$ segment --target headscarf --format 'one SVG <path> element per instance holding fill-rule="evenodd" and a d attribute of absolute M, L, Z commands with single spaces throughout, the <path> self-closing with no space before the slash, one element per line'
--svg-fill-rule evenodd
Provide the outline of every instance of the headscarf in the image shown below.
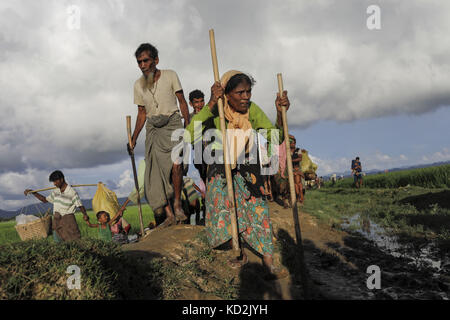
<path fill-rule="evenodd" d="M 254 138 L 252 131 L 249 137 L 245 132 L 252 128 L 249 118 L 249 109 L 245 114 L 235 111 L 229 104 L 225 94 L 224 96 L 224 114 L 225 118 L 228 122 L 227 129 L 242 129 L 240 130 L 227 130 L 227 138 L 229 152 L 234 149 L 233 155 L 233 159 L 231 159 L 231 167 L 233 170 L 236 166 L 238 156 L 243 152 L 251 150 Z M 229 80 L 234 76 L 238 74 L 242 74 L 244 73 L 236 70 L 231 70 L 223 74 L 220 82 L 223 88 L 225 88 Z M 241 142 L 245 141 L 245 143 Z"/>

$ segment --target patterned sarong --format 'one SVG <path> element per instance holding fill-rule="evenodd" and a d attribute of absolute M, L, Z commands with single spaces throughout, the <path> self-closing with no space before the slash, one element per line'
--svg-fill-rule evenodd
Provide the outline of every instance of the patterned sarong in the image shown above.
<path fill-rule="evenodd" d="M 260 165 L 240 165 L 238 170 L 232 170 L 235 198 L 237 211 L 238 231 L 240 239 L 244 241 L 260 254 L 266 256 L 272 256 L 273 252 L 272 233 L 272 227 L 269 216 L 268 206 L 266 202 L 263 198 L 264 191 L 263 178 L 260 174 Z M 205 222 L 207 237 L 209 242 L 212 247 L 216 247 L 228 241 L 232 238 L 228 194 L 224 170 L 224 166 L 214 164 L 209 166 L 208 171 L 208 177 L 206 197 L 206 215 Z"/>

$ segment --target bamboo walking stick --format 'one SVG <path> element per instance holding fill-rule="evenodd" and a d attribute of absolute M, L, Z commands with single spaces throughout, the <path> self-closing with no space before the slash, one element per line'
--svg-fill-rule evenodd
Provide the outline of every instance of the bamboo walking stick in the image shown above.
<path fill-rule="evenodd" d="M 29 193 L 34 193 L 44 191 L 53 190 L 51 189 L 56 189 L 56 187 L 48 187 L 50 188 L 39 189 L 30 191 Z M 71 185 L 71 187 L 84 187 L 93 186 L 97 186 L 97 184 L 80 184 L 78 185 Z"/>
<path fill-rule="evenodd" d="M 131 149 L 132 144 L 131 129 L 131 116 L 126 116 L 127 130 L 129 145 L 128 151 L 131 158 L 133 173 L 136 191 L 137 193 L 137 197 L 139 216 L 140 223 L 141 237 L 144 237 L 144 228 L 142 211 L 140 197 L 140 192 L 137 174 L 136 166 L 135 164 L 134 151 L 135 150 Z"/>
<path fill-rule="evenodd" d="M 225 172 L 226 176 L 228 193 L 228 197 L 230 208 L 230 213 L 231 227 L 233 250 L 235 251 L 239 251 L 238 231 L 237 224 L 237 219 L 236 210 L 233 187 L 233 183 L 230 164 L 228 150 L 228 145 L 226 131 L 226 127 L 223 106 L 223 101 L 221 97 L 218 101 L 218 106 L 221 130 L 222 134 L 222 138 L 224 157 Z M 213 67 L 214 77 L 215 83 L 220 81 L 217 58 L 215 41 L 214 30 L 210 28 L 209 32 L 211 52 L 212 61 Z"/>
<path fill-rule="evenodd" d="M 298 250 L 300 262 L 300 273 L 302 281 L 303 290 L 305 299 L 309 299 L 309 289 L 307 273 L 306 266 L 304 258 L 304 252 L 303 248 L 302 241 L 298 211 L 294 182 L 292 159 L 291 157 L 289 139 L 289 134 L 286 113 L 286 107 L 282 105 L 282 116 L 283 126 L 286 148 L 286 156 L 288 173 L 288 177 L 290 189 L 290 193 L 292 208 L 293 217 L 295 229 L 296 238 L 296 242 Z M 283 95 L 283 84 L 281 72 L 277 74 L 279 93 L 281 98 Z"/>

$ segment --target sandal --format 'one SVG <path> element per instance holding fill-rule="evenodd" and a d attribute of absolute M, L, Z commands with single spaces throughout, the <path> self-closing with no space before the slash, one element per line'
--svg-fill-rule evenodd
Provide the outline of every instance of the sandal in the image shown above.
<path fill-rule="evenodd" d="M 249 257 L 245 256 L 241 259 L 236 258 L 228 260 L 229 266 L 233 269 L 238 269 L 242 267 L 243 266 L 248 263 L 248 258 Z"/>

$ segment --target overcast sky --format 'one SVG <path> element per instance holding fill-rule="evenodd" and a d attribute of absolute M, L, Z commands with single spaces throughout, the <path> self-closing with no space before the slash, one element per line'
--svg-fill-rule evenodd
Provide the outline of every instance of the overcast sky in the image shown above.
<path fill-rule="evenodd" d="M 277 89 L 276 74 L 281 71 L 291 102 L 288 118 L 290 127 L 297 137 L 300 146 L 306 147 L 319 166 L 319 175 L 348 169 L 350 160 L 359 154 L 365 170 L 450 160 L 449 108 L 450 102 L 450 19 L 450 1 L 438 1 L 288 0 L 280 1 L 248 0 L 232 1 L 197 0 L 191 1 L 108 0 L 102 1 L 31 1 L 1 0 L 0 5 L 0 195 L 0 209 L 12 210 L 34 201 L 23 196 L 23 189 L 49 187 L 48 174 L 56 169 L 62 169 L 71 183 L 93 183 L 104 181 L 121 196 L 128 195 L 133 184 L 130 161 L 125 149 L 126 139 L 125 116 L 131 114 L 134 123 L 137 109 L 133 102 L 132 84 L 140 75 L 133 53 L 140 43 L 151 42 L 160 50 L 160 69 L 174 69 L 178 74 L 186 95 L 193 89 L 202 89 L 209 99 L 209 90 L 213 77 L 210 54 L 208 30 L 213 27 L 215 31 L 220 73 L 234 68 L 251 74 L 256 80 L 252 98 L 275 121 L 274 100 Z M 374 3 L 381 9 L 381 30 L 369 30 L 367 23 L 374 15 L 366 9 Z M 91 197 L 96 188 L 78 189 L 83 197 Z M 138 159 L 143 157 L 143 140 L 141 136 L 137 150 Z M 81 18 L 77 29 L 77 12 Z"/>

